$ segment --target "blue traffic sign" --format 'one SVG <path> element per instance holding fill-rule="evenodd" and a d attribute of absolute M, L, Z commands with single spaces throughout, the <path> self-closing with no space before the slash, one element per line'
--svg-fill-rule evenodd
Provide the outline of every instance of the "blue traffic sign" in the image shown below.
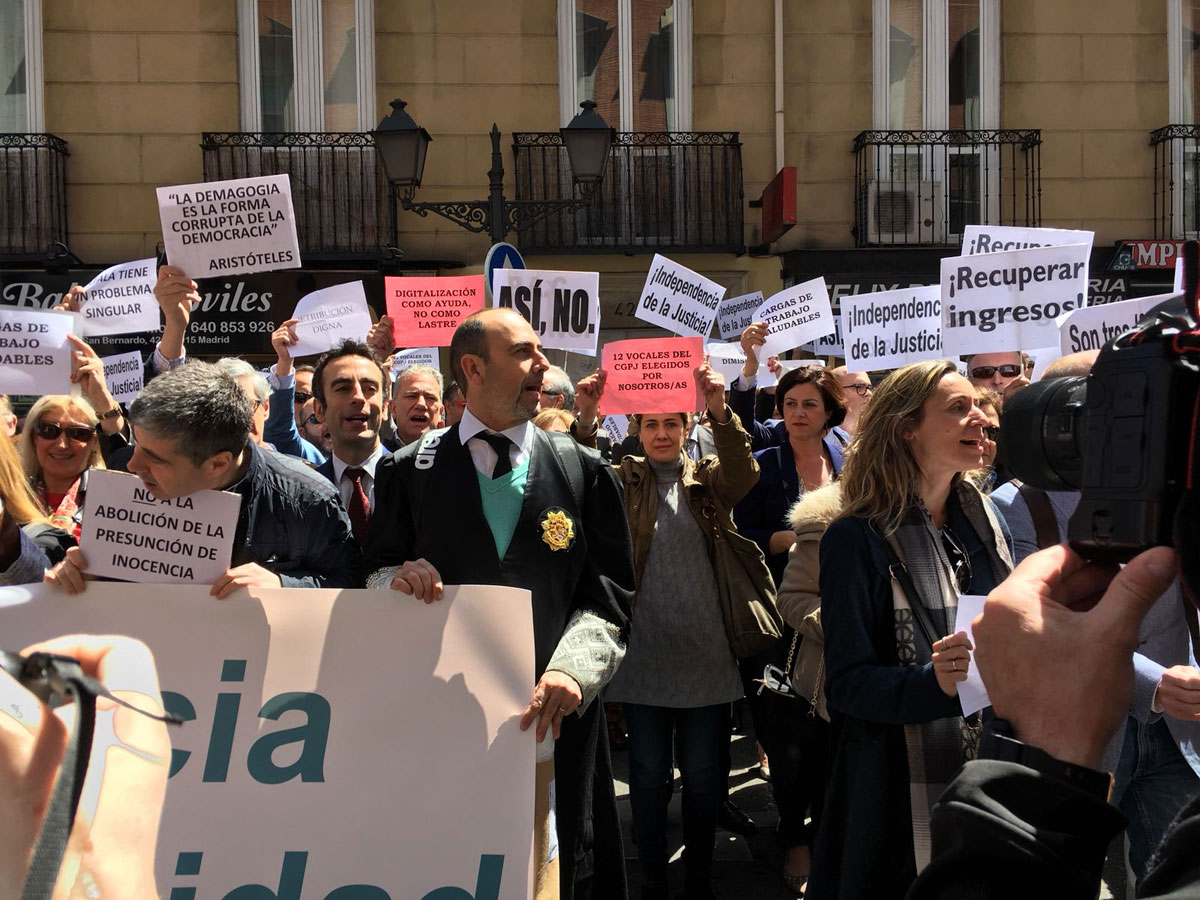
<path fill-rule="evenodd" d="M 523 258 L 515 246 L 506 242 L 500 242 L 493 245 L 489 250 L 485 258 L 485 289 L 489 304 L 492 304 L 492 284 L 494 271 L 501 268 L 524 269 L 525 265 Z"/>

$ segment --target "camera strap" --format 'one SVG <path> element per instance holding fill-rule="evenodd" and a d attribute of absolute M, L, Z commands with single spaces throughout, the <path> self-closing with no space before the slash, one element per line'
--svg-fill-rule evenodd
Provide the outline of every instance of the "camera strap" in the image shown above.
<path fill-rule="evenodd" d="M 0 667 L 51 709 L 73 702 L 77 710 L 75 725 L 64 752 L 59 772 L 36 843 L 20 900 L 51 900 L 76 814 L 89 763 L 94 732 L 97 697 L 103 697 L 119 705 L 168 724 L 181 724 L 182 720 L 170 714 L 158 715 L 148 712 L 114 696 L 103 684 L 84 673 L 78 661 L 70 657 L 35 651 L 27 656 L 0 651 Z"/>

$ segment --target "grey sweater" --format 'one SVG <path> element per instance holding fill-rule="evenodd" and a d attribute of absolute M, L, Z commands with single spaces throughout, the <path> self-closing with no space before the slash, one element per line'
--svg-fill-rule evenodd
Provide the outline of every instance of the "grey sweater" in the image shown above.
<path fill-rule="evenodd" d="M 728 645 L 719 604 L 717 586 L 709 555 L 708 540 L 681 493 L 682 461 L 664 464 L 650 461 L 658 488 L 658 505 L 653 537 L 635 602 L 626 656 L 603 695 L 612 701 L 678 708 L 690 708 L 730 702 L 742 697 L 742 687 L 736 661 Z"/>

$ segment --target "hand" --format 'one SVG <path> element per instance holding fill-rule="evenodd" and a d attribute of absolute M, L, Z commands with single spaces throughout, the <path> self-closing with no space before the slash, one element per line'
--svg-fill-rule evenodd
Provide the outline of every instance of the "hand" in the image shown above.
<path fill-rule="evenodd" d="M 754 376 L 759 368 L 758 349 L 764 344 L 768 331 L 768 325 L 764 322 L 752 324 L 745 329 L 740 338 L 740 345 L 747 358 L 743 367 L 743 375 L 748 378 Z"/>
<path fill-rule="evenodd" d="M 300 319 L 290 318 L 282 323 L 271 334 L 271 344 L 277 355 L 275 370 L 276 376 L 285 376 L 291 374 L 293 368 L 291 355 L 287 348 L 299 342 L 295 330 L 295 326 Z"/>
<path fill-rule="evenodd" d="M 280 588 L 282 584 L 279 576 L 256 563 L 248 563 L 228 570 L 212 584 L 210 595 L 220 599 L 225 599 L 241 588 Z"/>
<path fill-rule="evenodd" d="M 768 549 L 772 555 L 782 553 L 790 549 L 796 542 L 796 535 L 794 531 L 790 529 L 784 529 L 771 534 L 768 544 Z"/>
<path fill-rule="evenodd" d="M 562 719 L 577 710 L 583 699 L 578 681 L 565 673 L 549 669 L 543 675 L 536 686 L 530 703 L 520 718 L 519 725 L 521 731 L 526 731 L 537 720 L 536 740 L 540 743 L 545 737 L 547 730 L 551 728 L 555 741 L 560 737 Z"/>
<path fill-rule="evenodd" d="M 63 294 L 60 302 L 54 305 L 51 309 L 57 311 L 80 312 L 80 299 L 85 293 L 83 287 L 77 284 L 73 284 L 66 293 Z"/>
<path fill-rule="evenodd" d="M 395 349 L 394 328 L 393 320 L 389 316 L 383 315 L 370 329 L 366 337 L 366 343 L 371 347 L 378 359 L 384 359 L 393 353 Z"/>
<path fill-rule="evenodd" d="M 601 368 L 580 380 L 576 386 L 576 405 L 578 414 L 576 420 L 579 426 L 589 430 L 594 425 L 598 416 L 598 409 L 603 393 L 606 382 L 607 374 Z"/>
<path fill-rule="evenodd" d="M 190 279 L 182 269 L 168 265 L 159 267 L 158 279 L 154 288 L 154 295 L 164 316 L 164 332 L 159 344 L 160 353 L 167 359 L 178 359 L 184 355 L 184 338 L 194 307 L 202 302 L 196 282 Z"/>
<path fill-rule="evenodd" d="M 974 620 L 975 658 L 996 714 L 1011 721 L 1017 738 L 1067 762 L 1098 768 L 1105 745 L 1126 719 L 1132 694 L 1133 672 L 1132 655 L 1137 646 L 1140 622 L 1176 575 L 1177 559 L 1172 549 L 1159 547 L 1143 552 L 1122 569 L 1087 563 L 1064 544 L 1032 554 L 988 596 L 982 616 Z"/>
<path fill-rule="evenodd" d="M 766 365 L 769 372 L 776 377 L 777 381 L 784 373 L 783 368 L 777 355 L 772 355 L 768 357 Z"/>
<path fill-rule="evenodd" d="M 1194 666 L 1178 665 L 1164 671 L 1157 688 L 1156 697 L 1164 712 L 1173 718 L 1186 721 L 1200 720 L 1200 672 Z"/>
<path fill-rule="evenodd" d="M 68 334 L 67 339 L 74 349 L 72 353 L 73 370 L 70 381 L 78 384 L 97 413 L 102 414 L 109 411 L 118 405 L 108 389 L 105 378 L 103 363 L 92 347 L 81 338 L 73 334 Z"/>
<path fill-rule="evenodd" d="M 71 595 L 82 593 L 86 589 L 86 576 L 87 562 L 79 548 L 75 546 L 68 549 L 62 561 L 45 572 L 44 582 L 61 588 Z"/>
<path fill-rule="evenodd" d="M 725 398 L 726 387 L 724 381 L 723 376 L 709 365 L 706 364 L 694 370 L 694 377 L 700 390 L 704 396 L 706 405 L 711 418 L 720 423 L 728 422 L 732 414 L 726 405 Z"/>
<path fill-rule="evenodd" d="M 405 562 L 394 575 L 390 585 L 391 589 L 412 596 L 429 605 L 442 598 L 444 586 L 440 575 L 430 562 L 422 558 L 417 560 Z"/>
<path fill-rule="evenodd" d="M 1001 396 L 1001 406 L 1022 389 L 1031 384 L 1030 380 L 1023 374 L 1021 374 L 1008 384 L 1004 389 Z"/>
<path fill-rule="evenodd" d="M 962 631 L 942 638 L 933 643 L 932 663 L 939 687 L 947 696 L 956 697 L 958 683 L 966 680 L 970 665 L 970 652 L 973 648 L 966 632 Z"/>
<path fill-rule="evenodd" d="M 112 722 L 118 742 L 109 747 L 104 758 L 103 781 L 93 820 L 86 823 L 82 810 L 74 823 L 53 897 L 58 900 L 74 897 L 106 896 L 145 900 L 159 897 L 154 876 L 155 847 L 167 781 L 170 746 L 165 724 L 117 706 Z M 0 897 L 19 897 L 30 859 L 62 760 L 68 736 L 68 724 L 43 706 L 39 722 L 21 722 L 0 714 L 0 786 L 7 801 L 0 808 Z M 153 657 L 144 643 L 124 636 L 76 636 L 59 638 L 27 648 L 22 652 L 44 651 L 76 658 L 86 674 L 101 681 L 123 700 L 155 714 L 163 713 Z M 114 707 L 110 700 L 99 699 L 98 711 Z M 67 706 L 67 722 L 73 721 L 74 711 Z"/>

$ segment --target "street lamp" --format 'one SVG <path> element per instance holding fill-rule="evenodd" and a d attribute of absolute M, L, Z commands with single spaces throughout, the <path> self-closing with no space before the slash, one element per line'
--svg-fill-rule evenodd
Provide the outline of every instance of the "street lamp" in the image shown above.
<path fill-rule="evenodd" d="M 581 102 L 582 111 L 559 132 L 570 161 L 574 182 L 580 188 L 580 197 L 560 200 L 508 200 L 503 195 L 504 172 L 500 144 L 500 132 L 494 123 L 491 130 L 492 158 L 489 174 L 489 195 L 487 200 L 426 202 L 414 202 L 415 190 L 421 183 L 430 136 L 405 110 L 406 102 L 396 99 L 391 102 L 392 111 L 372 134 L 388 181 L 399 190 L 400 206 L 421 216 L 436 213 L 473 232 L 488 232 L 494 242 L 501 242 L 509 232 L 525 228 L 557 212 L 565 212 L 589 206 L 596 194 L 607 165 L 615 132 L 595 110 L 597 105 L 591 101 Z"/>

